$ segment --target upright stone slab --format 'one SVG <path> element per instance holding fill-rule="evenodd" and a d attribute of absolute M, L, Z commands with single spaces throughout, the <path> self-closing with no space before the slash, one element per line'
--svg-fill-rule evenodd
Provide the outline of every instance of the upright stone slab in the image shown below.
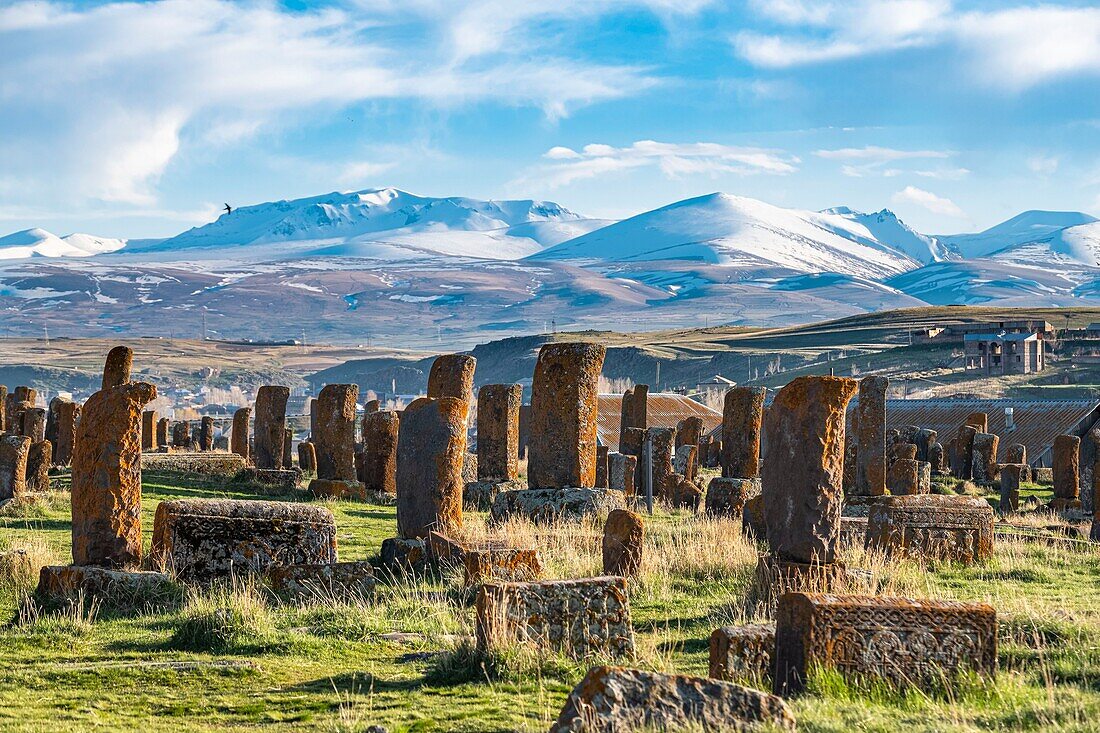
<path fill-rule="evenodd" d="M 64 401 L 58 407 L 57 447 L 54 457 L 54 462 L 60 466 L 66 466 L 71 463 L 75 441 L 77 425 L 80 419 L 81 405 L 71 401 Z"/>
<path fill-rule="evenodd" d="M 1080 506 L 1079 465 L 1079 456 L 1081 439 L 1073 435 L 1060 435 L 1055 438 L 1053 450 L 1054 499 L 1051 503 L 1052 508 L 1062 509 Z"/>
<path fill-rule="evenodd" d="M 94 393 L 84 405 L 77 430 L 72 462 L 72 550 L 75 565 L 95 565 L 109 567 L 131 567 L 139 565 L 141 560 L 141 471 L 140 424 L 143 408 L 158 395 L 155 386 L 141 382 L 126 382 Z"/>
<path fill-rule="evenodd" d="M 400 419 L 400 414 L 395 411 L 381 411 L 368 415 L 365 422 L 366 432 L 364 436 L 365 447 L 363 481 L 367 490 L 384 493 L 392 496 L 397 494 L 396 474 Z"/>
<path fill-rule="evenodd" d="M 600 445 L 597 448 L 597 453 L 595 479 L 594 488 L 609 488 L 608 477 L 608 460 L 609 450 L 608 446 Z"/>
<path fill-rule="evenodd" d="M 0 385 L 0 427 L 5 432 L 10 431 L 11 427 L 10 418 L 10 408 L 13 395 L 9 393 L 6 385 Z"/>
<path fill-rule="evenodd" d="M 248 463 L 250 457 L 249 427 L 252 409 L 248 407 L 241 407 L 234 412 L 230 437 L 230 451 L 240 456 Z"/>
<path fill-rule="evenodd" d="M 101 385 L 101 389 L 106 389 L 130 382 L 133 357 L 133 352 L 129 347 L 118 346 L 111 349 L 106 358 Z"/>
<path fill-rule="evenodd" d="M 467 354 L 446 354 L 438 357 L 434 360 L 429 373 L 427 392 L 429 398 L 451 397 L 459 399 L 469 404 L 473 391 L 474 376 L 476 365 L 476 358 Z"/>
<path fill-rule="evenodd" d="M 569 695 L 557 720 L 550 728 L 550 733 L 573 733 L 577 731 L 596 733 L 618 733 L 628 731 L 761 731 L 795 731 L 795 715 L 781 698 L 728 682 L 705 678 L 603 666 L 593 667 Z"/>
<path fill-rule="evenodd" d="M 915 495 L 921 493 L 919 484 L 920 480 L 920 462 L 914 459 L 897 459 L 889 468 L 889 487 L 891 495 Z"/>
<path fill-rule="evenodd" d="M 214 421 L 212 416 L 203 416 L 200 423 L 199 442 L 199 450 L 206 452 L 214 450 L 214 434 L 215 430 Z"/>
<path fill-rule="evenodd" d="M 44 439 L 51 442 L 51 450 L 56 453 L 58 433 L 58 421 L 60 406 L 66 399 L 59 396 L 56 396 L 50 400 L 47 410 Z"/>
<path fill-rule="evenodd" d="M 49 470 L 52 463 L 52 444 L 47 440 L 43 440 L 30 445 L 27 457 L 26 474 L 26 488 L 28 492 L 35 493 L 46 492 L 50 490 Z"/>
<path fill-rule="evenodd" d="M 477 435 L 478 481 L 488 482 L 511 481 L 518 477 L 519 412 L 522 399 L 522 386 L 518 384 L 492 384 L 483 386 L 478 390 L 477 403 Z"/>
<path fill-rule="evenodd" d="M 540 349 L 532 383 L 531 442 L 529 447 L 528 480 L 530 488 L 589 488 L 594 486 L 597 437 L 597 409 L 598 381 L 606 351 L 604 346 L 595 343 L 548 343 Z"/>
<path fill-rule="evenodd" d="M 1000 486 L 999 509 L 1002 515 L 1019 511 L 1019 493 L 1022 477 L 1027 467 L 1023 464 L 1010 463 L 1001 465 L 1000 476 Z"/>
<path fill-rule="evenodd" d="M 999 439 L 998 435 L 987 433 L 976 433 L 973 440 L 972 475 L 974 481 L 983 484 L 990 484 L 996 479 L 998 470 L 997 457 Z"/>
<path fill-rule="evenodd" d="M 282 466 L 282 470 L 289 470 L 293 469 L 293 439 L 294 435 L 293 430 L 289 427 L 285 427 L 283 437 Z"/>
<path fill-rule="evenodd" d="M 727 391 L 724 400 L 722 430 L 722 476 L 732 478 L 754 478 L 760 476 L 760 451 L 761 429 L 766 391 L 764 387 L 735 387 Z"/>
<path fill-rule="evenodd" d="M 25 436 L 8 434 L 0 438 L 0 501 L 24 495 L 27 491 L 26 480 L 27 463 L 31 439 Z"/>
<path fill-rule="evenodd" d="M 39 442 L 45 439 L 45 430 L 47 419 L 47 413 L 45 409 L 41 408 L 29 407 L 23 413 L 21 434 L 31 438 L 32 442 Z"/>
<path fill-rule="evenodd" d="M 856 422 L 858 432 L 854 496 L 875 497 L 884 495 L 886 486 L 886 396 L 889 383 L 888 377 L 868 376 L 860 380 Z"/>
<path fill-rule="evenodd" d="M 694 482 L 696 477 L 697 469 L 697 457 L 698 449 L 697 445 L 691 444 L 680 445 L 674 456 L 673 467 L 674 472 L 680 475 L 689 481 Z"/>
<path fill-rule="evenodd" d="M 988 433 L 988 417 L 987 413 L 981 412 L 975 412 L 970 414 L 969 414 L 964 423 L 965 424 L 974 427 L 977 432 Z"/>
<path fill-rule="evenodd" d="M 967 564 L 989 560 L 994 552 L 993 518 L 992 507 L 983 499 L 975 497 L 928 495 L 924 496 L 898 496 L 884 497 L 876 501 L 870 509 L 866 537 L 866 547 L 884 552 L 888 554 L 957 562 Z"/>
<path fill-rule="evenodd" d="M 642 469 L 641 481 L 644 492 L 647 470 L 652 478 L 653 496 L 661 496 L 669 477 L 674 473 L 673 464 L 673 448 L 675 437 L 675 429 L 656 427 L 646 429 L 641 463 Z"/>
<path fill-rule="evenodd" d="M 929 446 L 928 453 L 928 461 L 930 465 L 930 470 L 937 475 L 945 473 L 947 469 L 945 454 L 945 445 L 938 443 L 934 443 Z"/>
<path fill-rule="evenodd" d="M 970 480 L 973 475 L 972 471 L 973 447 L 974 438 L 978 431 L 974 426 L 964 424 L 957 431 L 952 452 L 952 471 L 957 479 Z"/>
<path fill-rule="evenodd" d="M 400 419 L 397 452 L 396 481 L 398 532 L 402 538 L 426 538 L 431 530 L 450 535 L 461 528 L 463 492 L 462 466 L 466 449 L 466 419 L 468 406 L 466 402 L 452 397 L 422 398 L 415 400 L 404 410 Z"/>
<path fill-rule="evenodd" d="M 995 610 L 987 604 L 868 596 L 791 593 L 780 598 L 776 623 L 776 636 L 774 693 L 787 696 L 803 691 L 814 668 L 834 669 L 847 679 L 881 678 L 899 686 L 935 687 L 960 672 L 971 670 L 992 678 L 997 670 L 997 619 Z"/>
<path fill-rule="evenodd" d="M 266 385 L 259 388 L 255 401 L 254 460 L 256 467 L 262 469 L 278 469 L 282 467 L 286 412 L 286 405 L 289 398 L 289 387 Z"/>
<path fill-rule="evenodd" d="M 712 632 L 709 645 L 709 676 L 715 679 L 726 680 L 749 680 L 760 681 L 773 675 L 773 660 L 775 645 L 775 625 L 768 623 L 721 627 Z"/>
<path fill-rule="evenodd" d="M 690 416 L 679 421 L 676 427 L 676 449 L 686 446 L 698 446 L 702 438 L 704 425 L 701 417 L 697 416 Z"/>
<path fill-rule="evenodd" d="M 620 452 L 625 452 L 622 447 L 624 440 L 624 434 L 627 429 L 636 428 L 644 431 L 647 426 L 648 414 L 648 385 L 636 385 L 626 389 L 622 397 L 621 404 L 619 439 Z"/>
<path fill-rule="evenodd" d="M 156 427 L 156 440 L 157 444 L 160 449 L 166 449 L 170 443 L 170 439 L 169 431 L 170 421 L 168 417 L 163 417 L 158 420 Z"/>
<path fill-rule="evenodd" d="M 635 481 L 637 458 L 632 455 L 625 455 L 621 453 L 608 453 L 608 485 L 610 489 L 621 491 L 627 498 L 635 496 L 636 492 Z"/>
<path fill-rule="evenodd" d="M 642 455 L 645 438 L 645 430 L 641 428 L 628 428 L 623 433 L 620 443 L 619 452 L 628 455 L 640 458 Z"/>
<path fill-rule="evenodd" d="M 191 447 L 190 425 L 186 421 L 182 421 L 175 424 L 172 429 L 172 440 L 173 446 L 183 448 Z"/>
<path fill-rule="evenodd" d="M 317 419 L 316 432 L 312 439 L 317 455 L 317 477 L 321 479 L 351 483 L 357 482 L 354 463 L 356 408 L 358 396 L 358 384 L 328 384 L 321 390 L 317 399 Z"/>
<path fill-rule="evenodd" d="M 159 447 L 156 438 L 156 425 L 158 421 L 158 415 L 157 411 L 151 411 L 147 410 L 142 413 L 142 451 L 156 451 Z"/>
<path fill-rule="evenodd" d="M 1006 447 L 1005 458 L 1005 464 L 1027 464 L 1027 452 L 1026 445 L 1020 443 L 1016 443 Z"/>
<path fill-rule="evenodd" d="M 316 473 L 316 455 L 315 448 L 312 442 L 308 441 L 301 441 L 298 446 L 298 451 L 299 467 L 303 473 Z"/>
<path fill-rule="evenodd" d="M 707 489 L 705 503 L 705 512 L 712 517 L 724 517 L 741 520 L 746 502 L 761 493 L 761 479 L 744 479 L 716 477 L 711 479 Z"/>
<path fill-rule="evenodd" d="M 806 377 L 791 381 L 777 393 L 764 423 L 765 438 L 768 444 L 768 459 L 764 464 L 762 483 L 768 542 L 775 557 L 781 561 L 809 564 L 829 564 L 835 562 L 843 498 L 842 484 L 845 407 L 857 390 L 856 380 L 834 377 Z"/>
<path fill-rule="evenodd" d="M 602 548 L 604 574 L 611 576 L 633 577 L 637 575 L 641 567 L 645 529 L 642 517 L 635 513 L 624 509 L 617 509 L 610 512 L 604 526 Z"/>
<path fill-rule="evenodd" d="M 574 580 L 486 583 L 479 590 L 476 605 L 478 647 L 484 650 L 518 644 L 531 646 L 540 651 L 559 652 L 578 658 L 595 655 L 617 658 L 634 656 L 634 635 L 631 622 L 626 579 L 620 577 L 600 577 Z"/>

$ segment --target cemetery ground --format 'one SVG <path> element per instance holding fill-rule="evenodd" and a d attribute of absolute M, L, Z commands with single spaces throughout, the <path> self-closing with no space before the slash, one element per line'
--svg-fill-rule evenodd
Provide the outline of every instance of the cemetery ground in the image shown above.
<path fill-rule="evenodd" d="M 51 614 L 29 612 L 22 601 L 37 581 L 37 566 L 69 561 L 70 523 L 66 476 L 58 476 L 55 494 L 0 511 L 0 645 L 0 730 L 249 730 L 272 725 L 285 730 L 364 731 L 374 724 L 396 731 L 545 731 L 557 716 L 566 695 L 597 660 L 578 661 L 509 649 L 480 656 L 470 644 L 474 623 L 471 592 L 462 590 L 460 574 L 396 579 L 380 583 L 373 597 L 350 603 L 321 598 L 299 605 L 282 604 L 256 580 L 201 591 L 181 589 L 181 599 L 143 599 L 125 616 L 86 605 Z M 800 731 L 1095 730 L 1100 716 L 1100 552 L 1071 538 L 1074 527 L 1047 513 L 1031 513 L 1012 518 L 1035 537 L 998 540 L 993 560 L 970 567 L 889 560 L 846 545 L 843 559 L 858 572 L 854 592 L 989 602 L 1000 614 L 999 673 L 995 682 L 969 678 L 953 681 L 937 693 L 855 684 L 823 671 L 814 677 L 808 693 L 791 700 Z M 647 523 L 643 569 L 630 594 L 639 668 L 706 676 L 709 634 L 718 626 L 759 621 L 744 605 L 759 548 L 741 536 L 740 522 L 702 518 L 663 507 Z M 600 523 L 541 526 L 516 521 L 490 528 L 483 513 L 466 512 L 466 533 L 538 547 L 549 579 L 600 575 Z M 324 501 L 336 516 L 341 560 L 376 558 L 383 539 L 393 536 L 396 508 L 386 502 Z M 156 505 L 164 499 L 202 497 L 304 499 L 306 495 L 263 497 L 243 486 L 188 475 L 146 472 L 142 482 L 146 551 Z M 1022 495 L 1049 498 L 1049 489 L 1030 485 Z M 768 680 L 742 681 L 768 691 Z"/>

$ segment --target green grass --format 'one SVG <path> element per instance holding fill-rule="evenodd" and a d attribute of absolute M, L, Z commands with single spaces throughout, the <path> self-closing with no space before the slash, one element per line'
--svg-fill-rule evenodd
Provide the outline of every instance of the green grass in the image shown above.
<path fill-rule="evenodd" d="M 286 607 L 255 583 L 190 593 L 178 610 L 126 618 L 97 614 L 92 606 L 0 628 L 0 730 L 250 731 L 274 725 L 278 730 L 359 731 L 377 723 L 395 731 L 545 731 L 590 662 L 506 652 L 483 655 L 469 648 L 474 611 L 452 576 L 382 584 L 375 600 Z M 870 585 L 886 593 L 986 601 L 996 605 L 1001 617 L 1000 674 L 995 682 L 969 678 L 936 694 L 854 684 L 825 671 L 814 677 L 810 693 L 792 701 L 802 731 L 1095 730 L 1100 713 L 1100 557 L 1093 548 L 1019 542 L 1000 542 L 995 560 L 981 566 L 890 564 L 850 549 L 848 563 L 872 569 Z M 709 633 L 719 625 L 748 621 L 742 605 L 753 569 L 755 549 L 741 540 L 734 524 L 698 521 L 681 512 L 664 512 L 648 521 L 646 567 L 630 598 L 641 667 L 706 675 Z M 0 517 L 0 550 L 25 546 L 39 563 L 68 560 L 70 530 L 67 503 L 59 498 Z M 574 577 L 599 571 L 599 527 L 509 527 L 516 537 L 539 544 L 549 577 Z M 326 501 L 337 518 L 341 559 L 371 559 L 396 528 L 394 506 Z M 205 481 L 147 473 L 142 507 L 147 543 L 157 502 L 176 497 L 213 496 L 256 498 L 247 492 Z M 0 563 L 0 619 L 14 618 L 31 578 Z M 472 532 L 487 532 L 482 515 L 467 515 Z"/>

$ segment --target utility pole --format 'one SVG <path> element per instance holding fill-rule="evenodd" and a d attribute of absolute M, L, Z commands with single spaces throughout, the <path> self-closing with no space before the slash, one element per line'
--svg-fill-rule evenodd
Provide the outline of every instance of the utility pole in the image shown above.
<path fill-rule="evenodd" d="M 646 497 L 647 511 L 651 516 L 653 513 L 653 450 L 651 440 L 646 439 L 644 455 L 645 461 L 645 469 L 644 473 Z"/>
<path fill-rule="evenodd" d="M 43 328 L 44 329 L 45 343 L 46 347 L 50 347 L 50 343 L 48 331 L 48 326 L 44 325 Z"/>
<path fill-rule="evenodd" d="M 659 360 L 656 363 L 655 391 L 659 393 L 660 391 L 660 368 L 661 364 Z"/>
<path fill-rule="evenodd" d="M 751 353 L 747 357 L 747 364 L 746 381 L 752 381 Z"/>
<path fill-rule="evenodd" d="M 202 339 L 204 342 L 207 338 L 207 310 L 206 306 L 203 306 L 202 313 Z"/>

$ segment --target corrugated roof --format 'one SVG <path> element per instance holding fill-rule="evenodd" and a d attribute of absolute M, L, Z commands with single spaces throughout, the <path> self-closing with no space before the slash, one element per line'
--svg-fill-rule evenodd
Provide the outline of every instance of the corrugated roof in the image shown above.
<path fill-rule="evenodd" d="M 984 411 L 988 416 L 989 430 L 1000 437 L 999 447 L 1002 453 L 1009 444 L 1020 443 L 1026 445 L 1029 462 L 1035 465 L 1041 458 L 1046 466 L 1051 465 L 1049 451 L 1056 436 L 1063 434 L 1085 435 L 1100 417 L 1100 401 L 1083 399 L 1029 400 L 1013 399 L 887 399 L 887 425 L 889 430 L 911 425 L 937 430 L 939 442 L 946 444 L 971 413 Z M 1007 431 L 1005 413 L 1007 407 L 1013 408 L 1013 421 L 1015 428 L 1012 432 Z"/>
<path fill-rule="evenodd" d="M 698 416 L 703 419 L 704 432 L 708 432 L 720 424 L 722 419 L 721 413 L 683 395 L 671 393 L 650 393 L 647 400 L 647 419 L 648 427 L 676 427 L 679 421 L 687 417 Z M 611 450 L 617 450 L 620 426 L 622 394 L 599 394 L 598 399 L 597 430 L 600 444 L 609 446 Z"/>

